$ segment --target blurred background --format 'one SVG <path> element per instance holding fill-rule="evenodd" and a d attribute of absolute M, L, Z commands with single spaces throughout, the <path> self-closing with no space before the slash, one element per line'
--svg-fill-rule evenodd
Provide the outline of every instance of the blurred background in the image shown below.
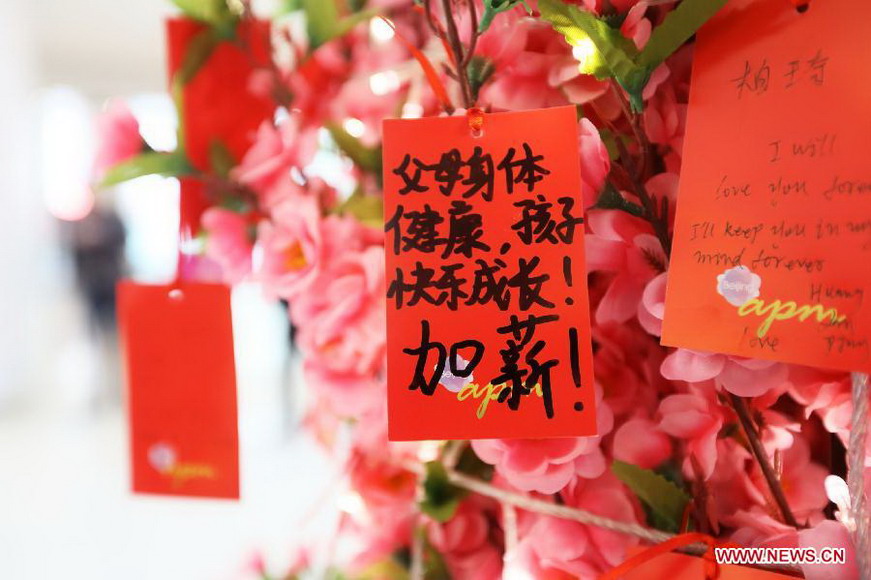
<path fill-rule="evenodd" d="M 255 286 L 234 289 L 233 308 L 239 396 L 242 500 L 235 502 L 134 496 L 130 493 L 121 376 L 114 326 L 114 280 L 123 274 L 144 282 L 167 282 L 175 268 L 178 187 L 174 179 L 142 178 L 95 197 L 87 186 L 95 144 L 94 118 L 111 96 L 126 99 L 152 148 L 173 148 L 176 116 L 166 93 L 163 18 L 173 11 L 166 0 L 31 0 L 0 0 L 0 273 L 0 574 L 0 578 L 216 580 L 257 577 L 251 566 L 260 553 L 278 571 L 293 557 L 292 543 L 316 526 L 330 525 L 328 510 L 320 510 L 332 475 L 313 443 L 296 434 L 300 411 L 297 365 L 288 341 L 288 322 L 281 306 L 264 300 Z"/>

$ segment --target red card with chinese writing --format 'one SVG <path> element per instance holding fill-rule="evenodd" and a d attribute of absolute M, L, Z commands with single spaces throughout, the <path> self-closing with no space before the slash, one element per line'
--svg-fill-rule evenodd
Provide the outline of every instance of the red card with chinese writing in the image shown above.
<path fill-rule="evenodd" d="M 813 0 L 803 13 L 784 0 L 734 0 L 700 32 L 695 54 L 679 197 L 662 338 L 667 345 L 844 370 L 871 370 L 871 313 L 863 296 L 871 290 L 871 175 L 868 168 L 868 141 L 871 130 L 869 111 L 871 44 L 857 41 L 871 32 L 871 3 L 864 0 Z"/>
<path fill-rule="evenodd" d="M 596 431 L 588 301 L 585 272 L 576 113 L 573 107 L 483 115 L 483 133 L 475 137 L 466 116 L 384 121 L 384 178 L 387 282 L 389 437 L 393 440 L 555 437 L 593 435 Z"/>
<path fill-rule="evenodd" d="M 226 41 L 218 43 L 182 90 L 180 112 L 185 153 L 194 166 L 204 171 L 211 170 L 211 150 L 218 143 L 227 150 L 235 162 L 239 162 L 252 143 L 257 129 L 263 121 L 271 119 L 275 110 L 274 102 L 268 96 L 253 94 L 250 90 L 252 74 L 258 69 L 267 70 L 270 60 L 270 27 L 267 21 L 246 19 L 239 24 L 236 31 L 236 42 Z M 202 50 L 202 43 L 197 40 L 208 28 L 202 23 L 186 18 L 172 18 L 166 22 L 170 83 L 181 68 L 190 50 Z M 181 223 L 198 225 L 202 213 L 210 204 L 200 183 L 191 179 L 181 179 Z"/>
<path fill-rule="evenodd" d="M 119 325 L 126 376 L 133 492 L 223 498 L 239 498 L 237 414 L 234 359 L 229 288 L 218 284 L 184 283 L 176 285 L 142 285 L 127 281 L 118 286 Z"/>

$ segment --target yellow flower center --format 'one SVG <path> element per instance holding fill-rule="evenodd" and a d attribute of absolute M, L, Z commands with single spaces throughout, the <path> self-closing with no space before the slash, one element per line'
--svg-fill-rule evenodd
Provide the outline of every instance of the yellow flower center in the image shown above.
<path fill-rule="evenodd" d="M 307 262 L 300 243 L 296 242 L 287 249 L 286 252 L 285 265 L 292 270 L 298 270 L 304 268 L 307 264 Z"/>

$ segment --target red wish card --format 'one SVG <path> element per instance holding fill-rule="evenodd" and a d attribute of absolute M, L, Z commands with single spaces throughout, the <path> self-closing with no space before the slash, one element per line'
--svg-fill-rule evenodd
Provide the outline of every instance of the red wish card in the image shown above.
<path fill-rule="evenodd" d="M 871 291 L 871 174 L 868 159 L 868 143 L 871 127 L 869 111 L 871 43 L 860 41 L 871 32 L 871 3 L 866 0 L 812 0 L 803 12 L 785 0 L 734 0 L 700 31 L 695 51 L 688 120 L 662 338 L 667 345 L 851 371 L 871 371 L 871 313 L 864 294 Z"/>
<path fill-rule="evenodd" d="M 588 302 L 583 240 L 584 236 L 575 108 L 562 108 L 483 115 L 482 134 L 473 134 L 473 118 L 459 117 L 384 121 L 384 178 L 386 234 L 389 437 L 393 440 L 557 437 L 593 435 L 596 431 Z"/>
<path fill-rule="evenodd" d="M 185 17 L 167 20 L 167 32 L 170 85 L 182 68 L 198 60 L 191 53 L 208 49 L 205 59 L 198 63 L 194 74 L 181 90 L 179 115 L 184 143 L 180 144 L 194 167 L 204 171 L 212 169 L 211 158 L 217 147 L 228 153 L 238 163 L 252 144 L 257 129 L 263 121 L 271 119 L 275 110 L 274 102 L 267 96 L 253 94 L 250 90 L 252 74 L 259 69 L 266 71 L 270 61 L 270 30 L 268 21 L 244 19 L 237 27 L 234 41 L 226 40 L 212 44 L 203 40 L 203 35 L 211 32 L 205 24 Z M 197 226 L 203 211 L 210 205 L 201 183 L 191 179 L 182 179 L 181 214 L 182 223 Z"/>
<path fill-rule="evenodd" d="M 151 286 L 122 281 L 118 288 L 119 325 L 125 365 L 134 492 L 238 499 L 239 493 L 237 415 L 234 360 L 229 289 L 221 285 L 190 283 Z"/>

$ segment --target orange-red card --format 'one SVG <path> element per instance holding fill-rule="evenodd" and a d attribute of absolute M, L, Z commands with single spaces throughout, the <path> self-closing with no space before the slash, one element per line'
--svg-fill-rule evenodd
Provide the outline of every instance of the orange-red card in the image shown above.
<path fill-rule="evenodd" d="M 871 3 L 866 0 L 811 0 L 804 13 L 785 0 L 734 0 L 700 32 L 695 53 L 682 172 L 662 338 L 667 345 L 851 371 L 871 371 L 871 313 L 864 295 L 871 292 L 871 173 L 868 154 L 871 119 L 869 111 L 871 44 L 862 40 L 871 32 Z"/>
<path fill-rule="evenodd" d="M 473 118 L 459 117 L 384 121 L 384 171 L 387 290 L 389 435 L 391 440 L 555 437 L 593 435 L 596 431 L 588 302 L 583 242 L 584 238 L 575 108 L 560 108 L 484 115 L 481 135 L 473 135 Z"/>
<path fill-rule="evenodd" d="M 142 285 L 125 280 L 118 287 L 119 326 L 126 376 L 133 492 L 224 498 L 239 498 L 237 413 L 229 287 L 217 284 L 183 283 L 176 285 Z"/>

